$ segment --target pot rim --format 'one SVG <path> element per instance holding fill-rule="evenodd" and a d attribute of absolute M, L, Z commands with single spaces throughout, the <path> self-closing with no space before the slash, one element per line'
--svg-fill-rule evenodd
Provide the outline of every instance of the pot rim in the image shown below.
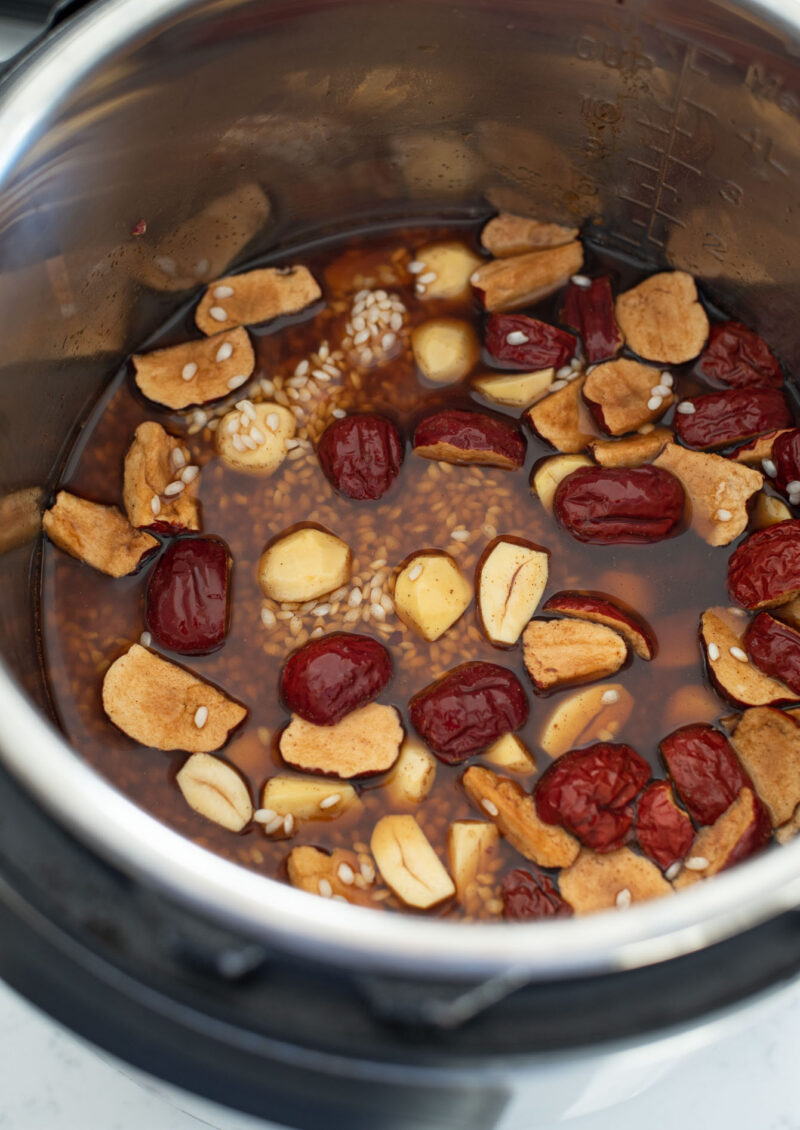
<path fill-rule="evenodd" d="M 0 658 L 0 760 L 57 820 L 116 866 L 199 913 L 226 921 L 249 935 L 302 956 L 334 965 L 452 980 L 499 975 L 525 981 L 613 972 L 672 959 L 712 944 L 800 906 L 800 839 L 670 898 L 582 918 L 500 926 L 383 914 L 314 896 L 256 874 L 199 847 L 133 804 L 79 757 L 27 697 Z M 180 17 L 197 0 L 103 0 L 69 20 L 12 66 L 3 83 L 0 107 L 0 186 L 41 132 L 51 109 L 102 60 L 132 40 Z M 800 43 L 800 9 L 789 8 L 780 0 L 757 0 L 751 3 L 710 0 L 783 32 L 783 36 Z"/>

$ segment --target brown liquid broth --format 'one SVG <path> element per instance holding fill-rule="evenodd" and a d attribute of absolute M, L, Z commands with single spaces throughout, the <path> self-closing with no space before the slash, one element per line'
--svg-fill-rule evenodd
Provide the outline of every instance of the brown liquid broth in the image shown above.
<path fill-rule="evenodd" d="M 281 661 L 297 641 L 287 637 L 285 623 L 269 630 L 261 622 L 262 595 L 257 582 L 257 563 L 267 541 L 299 520 L 316 521 L 351 545 L 357 570 L 382 557 L 392 566 L 420 548 L 434 547 L 450 551 L 470 577 L 492 530 L 531 539 L 552 551 L 546 596 L 566 588 L 592 588 L 622 598 L 648 619 L 660 643 L 653 663 L 635 659 L 609 682 L 621 682 L 635 699 L 632 714 L 614 740 L 629 743 L 663 776 L 657 753 L 658 740 L 681 723 L 715 720 L 731 709 L 707 687 L 697 636 L 699 616 L 709 605 L 729 603 L 724 584 L 730 547 L 712 549 L 691 531 L 652 546 L 584 546 L 567 536 L 529 493 L 531 465 L 553 450 L 529 434 L 525 472 L 434 464 L 408 453 L 399 480 L 380 503 L 358 503 L 336 496 L 319 469 L 313 452 L 264 479 L 228 470 L 215 455 L 213 436 L 207 429 L 187 438 L 194 458 L 203 468 L 199 489 L 205 532 L 227 540 L 234 560 L 230 633 L 222 650 L 208 657 L 175 659 L 248 705 L 250 715 L 219 755 L 238 767 L 250 783 L 257 807 L 263 782 L 283 768 L 275 744 L 288 716 L 277 695 Z M 364 809 L 326 822 L 303 822 L 291 839 L 270 839 L 257 825 L 236 836 L 190 811 L 173 780 L 186 754 L 166 754 L 136 745 L 109 722 L 101 709 L 101 682 L 106 670 L 141 634 L 148 572 L 113 581 L 76 561 L 44 541 L 40 611 L 49 683 L 59 722 L 72 744 L 99 772 L 136 803 L 199 845 L 263 874 L 285 879 L 285 860 L 292 846 L 309 844 L 328 849 L 368 844 L 374 823 L 393 808 L 379 776 L 359 784 Z M 477 249 L 477 228 L 428 227 L 341 241 L 281 261 L 306 263 L 323 285 L 327 304 L 320 312 L 252 331 L 258 355 L 257 376 L 287 374 L 325 338 L 333 349 L 342 336 L 348 297 L 325 283 L 332 263 L 355 262 L 367 273 L 399 248 L 414 250 L 437 238 L 460 238 Z M 544 720 L 566 689 L 545 698 L 532 693 L 519 646 L 507 651 L 492 647 L 479 632 L 474 604 L 441 640 L 428 645 L 389 614 L 390 635 L 372 624 L 304 620 L 304 632 L 315 623 L 372 634 L 386 642 L 394 656 L 395 677 L 380 699 L 399 708 L 408 729 L 406 705 L 411 695 L 446 670 L 464 660 L 482 659 L 505 664 L 517 673 L 530 692 L 531 716 L 520 736 L 535 755 L 540 772 L 550 763 L 537 742 Z M 116 377 L 87 420 L 58 484 L 94 500 L 122 505 L 122 461 L 137 424 L 155 418 L 174 434 L 185 434 L 187 417 L 164 412 L 140 399 L 127 369 Z M 377 408 L 393 416 L 408 439 L 418 416 L 438 405 L 488 407 L 465 383 L 441 389 L 418 380 L 407 339 L 404 353 L 364 375 L 361 390 L 345 382 L 337 402 L 349 409 Z M 412 811 L 443 860 L 451 821 L 480 818 L 460 786 L 462 767 L 439 765 L 429 799 Z M 472 303 L 414 298 L 412 285 L 385 287 L 403 298 L 409 327 L 437 315 L 468 317 L 479 327 L 480 315 Z M 190 310 L 147 346 L 153 348 L 198 336 Z M 644 276 L 627 264 L 603 259 L 617 291 Z M 495 879 L 526 861 L 503 841 L 494 866 Z M 679 397 L 703 387 L 689 367 L 672 367 Z M 704 706 L 676 703 L 675 695 L 686 687 L 704 688 Z M 556 320 L 557 299 L 531 311 L 546 320 Z M 455 899 L 432 913 L 465 918 Z M 449 532 L 461 524 L 471 532 L 468 542 L 452 541 Z M 492 918 L 499 906 L 489 901 L 478 915 Z M 381 906 L 400 906 L 383 887 Z M 598 257 L 588 252 L 587 269 L 597 269 Z M 528 788 L 534 777 L 517 778 Z"/>

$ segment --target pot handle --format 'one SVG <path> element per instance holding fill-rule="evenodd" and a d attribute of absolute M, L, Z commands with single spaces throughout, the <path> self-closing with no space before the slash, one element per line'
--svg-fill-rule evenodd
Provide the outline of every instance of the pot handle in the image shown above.
<path fill-rule="evenodd" d="M 391 1024 L 414 1027 L 421 1026 L 445 1031 L 457 1029 L 507 998 L 530 982 L 530 971 L 513 967 L 502 974 L 469 984 L 459 983 L 448 985 L 426 985 L 422 982 L 373 974 L 363 974 L 356 979 L 355 983 L 374 1015 Z"/>

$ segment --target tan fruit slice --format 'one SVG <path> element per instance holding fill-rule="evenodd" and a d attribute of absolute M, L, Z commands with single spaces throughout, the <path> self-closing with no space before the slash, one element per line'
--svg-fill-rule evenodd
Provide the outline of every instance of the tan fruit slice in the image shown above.
<path fill-rule="evenodd" d="M 392 802 L 397 806 L 416 805 L 425 800 L 433 785 L 436 773 L 436 757 L 414 738 L 406 737 L 402 745 L 399 758 L 385 785 Z"/>
<path fill-rule="evenodd" d="M 800 832 L 800 807 L 798 807 L 793 814 L 790 820 L 776 829 L 775 836 L 776 842 L 783 845 L 792 841 Z"/>
<path fill-rule="evenodd" d="M 549 457 L 537 464 L 533 471 L 531 482 L 531 491 L 538 496 L 544 507 L 548 512 L 552 511 L 555 492 L 561 481 L 575 470 L 581 467 L 594 465 L 592 459 L 584 455 L 573 454 Z"/>
<path fill-rule="evenodd" d="M 472 599 L 472 588 L 454 559 L 444 552 L 430 551 L 413 555 L 402 564 L 396 578 L 394 598 L 396 612 L 402 621 L 428 641 L 434 641 L 446 632 L 463 614 Z"/>
<path fill-rule="evenodd" d="M 536 811 L 534 800 L 513 780 L 500 776 L 481 766 L 471 766 L 463 776 L 463 784 L 469 798 L 484 816 L 488 815 L 496 825 L 501 835 L 526 858 L 543 867 L 568 867 L 576 858 L 580 849 L 580 843 L 562 828 L 541 821 Z"/>
<path fill-rule="evenodd" d="M 158 541 L 147 533 L 133 528 L 117 508 L 93 503 L 64 491 L 60 491 L 53 506 L 44 512 L 42 523 L 43 529 L 53 543 L 73 557 L 110 576 L 117 578 L 130 574 L 158 547 Z"/>
<path fill-rule="evenodd" d="M 624 435 L 658 419 L 674 403 L 674 396 L 660 382 L 661 374 L 659 370 L 636 361 L 622 358 L 597 365 L 587 374 L 583 388 L 583 394 L 586 401 L 593 405 L 605 431 L 615 436 Z"/>
<path fill-rule="evenodd" d="M 555 369 L 550 368 L 528 373 L 515 373 L 502 376 L 494 375 L 487 375 L 473 379 L 473 386 L 481 395 L 495 403 L 518 408 L 527 408 L 547 394 L 555 378 Z"/>
<path fill-rule="evenodd" d="M 253 474 L 270 475 L 281 465 L 288 451 L 286 440 L 295 435 L 295 417 L 289 409 L 277 404 L 263 402 L 255 404 L 248 400 L 242 400 L 220 420 L 215 436 L 217 451 L 225 464 L 235 470 Z"/>
<path fill-rule="evenodd" d="M 761 435 L 735 449 L 729 456 L 734 461 L 754 466 L 760 470 L 763 459 L 771 459 L 774 441 L 781 435 L 793 429 L 778 429 Z"/>
<path fill-rule="evenodd" d="M 646 661 L 653 660 L 657 650 L 657 643 L 653 631 L 635 611 L 621 602 L 617 602 L 604 593 L 585 590 L 565 590 L 550 597 L 544 606 L 544 611 L 585 620 L 607 626 L 621 634 L 635 654 Z"/>
<path fill-rule="evenodd" d="M 384 881 L 400 899 L 408 905 L 420 909 L 428 909 L 455 894 L 454 883 L 414 817 L 410 815 L 388 815 L 379 820 L 372 833 L 371 850 L 377 866 Z"/>
<path fill-rule="evenodd" d="M 470 277 L 483 261 L 462 243 L 454 240 L 425 246 L 414 255 L 417 262 L 424 266 L 416 272 L 415 287 L 417 294 L 428 299 L 464 299 L 470 296 Z"/>
<path fill-rule="evenodd" d="M 791 820 L 800 802 L 800 727 L 795 720 L 779 710 L 769 707 L 756 707 L 744 711 L 730 738 L 738 756 L 751 779 L 757 794 L 767 807 L 773 826 L 777 827 Z"/>
<path fill-rule="evenodd" d="M 342 778 L 360 777 L 384 772 L 392 767 L 398 758 L 403 733 L 398 714 L 394 707 L 373 703 L 353 711 L 332 726 L 318 726 L 295 715 L 281 735 L 279 746 L 281 756 L 286 763 L 304 771 L 335 775 Z"/>
<path fill-rule="evenodd" d="M 498 852 L 499 832 L 495 824 L 479 821 L 458 821 L 451 824 L 448 833 L 448 863 L 455 885 L 457 897 L 467 910 L 473 909 L 481 903 L 477 888 L 479 881 L 478 876 L 484 874 Z"/>
<path fill-rule="evenodd" d="M 263 787 L 261 800 L 262 810 L 272 811 L 277 817 L 293 816 L 296 821 L 321 821 L 334 819 L 346 811 L 362 807 L 355 789 L 345 781 L 294 776 L 278 775 L 269 779 Z"/>
<path fill-rule="evenodd" d="M 619 633 L 604 625 L 582 620 L 563 619 L 563 620 L 532 620 L 523 633 L 524 663 L 534 684 L 539 690 L 550 690 L 560 686 L 605 678 L 619 670 L 628 658 L 627 644 Z"/>
<path fill-rule="evenodd" d="M 588 914 L 610 909 L 624 909 L 633 904 L 672 894 L 673 889 L 653 862 L 627 848 L 622 848 L 606 854 L 598 854 L 589 850 L 583 850 L 574 864 L 559 875 L 559 886 L 562 897 L 571 904 L 577 914 Z"/>
<path fill-rule="evenodd" d="M 314 847 L 305 845 L 293 848 L 287 859 L 287 870 L 290 883 L 298 889 L 327 898 L 333 898 L 364 906 L 375 906 L 370 885 L 364 880 L 359 861 L 354 852 L 336 848 L 330 855 Z"/>
<path fill-rule="evenodd" d="M 499 738 L 483 755 L 484 759 L 490 763 L 493 767 L 520 774 L 529 774 L 536 771 L 535 758 L 516 734 L 508 733 Z"/>
<path fill-rule="evenodd" d="M 590 444 L 590 449 L 597 463 L 605 467 L 637 467 L 652 462 L 672 439 L 674 434 L 670 428 L 658 427 L 646 433 L 616 440 L 596 440 Z"/>
<path fill-rule="evenodd" d="M 481 243 L 488 252 L 498 258 L 519 255 L 528 251 L 552 248 L 572 243 L 578 236 L 578 229 L 554 223 L 550 223 L 505 212 L 501 212 L 484 226 L 481 235 Z"/>
<path fill-rule="evenodd" d="M 351 552 L 347 544 L 333 534 L 313 526 L 303 526 L 280 536 L 267 547 L 258 563 L 259 583 L 264 595 L 280 602 L 304 602 L 328 594 L 347 582 L 351 572 Z"/>
<path fill-rule="evenodd" d="M 695 282 L 691 275 L 681 270 L 654 274 L 618 297 L 615 308 L 616 318 L 630 348 L 640 356 L 648 360 L 664 363 L 681 363 L 691 360 L 701 352 L 709 333 L 708 317 L 698 299 Z"/>
<path fill-rule="evenodd" d="M 201 527 L 199 504 L 195 496 L 199 483 L 198 467 L 190 465 L 188 449 L 181 440 L 168 434 L 162 426 L 152 421 L 146 421 L 138 426 L 124 461 L 123 500 L 131 524 L 141 529 L 158 524 L 181 530 L 198 531 Z"/>
<path fill-rule="evenodd" d="M 232 390 L 241 386 L 251 377 L 255 367 L 255 355 L 246 329 L 238 328 L 208 338 L 184 343 L 142 355 L 134 354 L 132 358 L 136 384 L 144 395 L 150 400 L 174 410 L 180 410 L 196 404 L 204 404 L 230 395 Z"/>
<path fill-rule="evenodd" d="M 549 756 L 555 758 L 572 749 L 597 741 L 611 741 L 617 736 L 632 712 L 633 700 L 629 692 L 620 684 L 603 684 L 570 694 L 559 700 L 544 723 L 539 741 L 542 748 Z"/>
<path fill-rule="evenodd" d="M 761 820 L 757 799 L 751 789 L 745 788 L 713 825 L 702 828 L 696 837 L 686 858 L 683 869 L 674 881 L 675 889 L 682 889 L 718 873 L 742 857 L 742 844 L 750 843 L 746 854 L 751 854 L 753 840 L 761 839 L 770 826 L 757 833 Z"/>
<path fill-rule="evenodd" d="M 479 355 L 478 340 L 470 323 L 454 318 L 440 318 L 430 320 L 419 325 L 412 334 L 412 348 L 415 361 L 423 376 L 432 383 L 445 385 L 455 383 L 467 376 L 477 362 Z"/>
<path fill-rule="evenodd" d="M 207 819 L 233 832 L 240 832 L 252 820 L 253 808 L 249 790 L 240 774 L 229 764 L 207 753 L 195 753 L 188 758 L 176 776 L 176 782 L 188 805 L 196 812 Z"/>
<path fill-rule="evenodd" d="M 208 287 L 197 308 L 195 316 L 196 325 L 205 334 L 210 336 L 240 326 L 254 325 L 271 320 L 279 316 L 297 313 L 321 299 L 321 289 L 306 267 L 297 265 L 284 268 L 264 268 L 237 275 L 220 278 Z"/>
<path fill-rule="evenodd" d="M 485 263 L 472 274 L 471 282 L 482 298 L 485 308 L 490 311 L 508 311 L 530 305 L 546 297 L 567 284 L 572 275 L 580 271 L 583 263 L 583 250 L 579 240 L 555 247 L 540 249 L 507 258 L 499 258 Z"/>
<path fill-rule="evenodd" d="M 248 712 L 245 707 L 231 699 L 216 687 L 183 668 L 159 656 L 138 644 L 134 644 L 127 653 L 112 663 L 105 675 L 102 691 L 103 708 L 110 720 L 133 740 L 145 746 L 167 751 L 210 752 L 219 749 L 227 740 L 232 730 L 241 724 Z"/>
<path fill-rule="evenodd" d="M 712 546 L 727 545 L 741 534 L 748 525 L 748 501 L 763 485 L 763 475 L 750 468 L 714 454 L 693 451 L 669 442 L 653 464 L 670 472 L 679 479 L 691 503 L 692 525 L 703 539 Z"/>
<path fill-rule="evenodd" d="M 757 495 L 751 518 L 753 528 L 759 530 L 792 519 L 792 514 L 788 506 L 783 500 L 760 491 Z M 775 615 L 785 609 L 776 610 L 773 611 Z"/>
<path fill-rule="evenodd" d="M 479 561 L 476 570 L 475 586 L 480 622 L 487 637 L 494 645 L 511 646 L 517 642 L 525 626 L 536 611 L 548 579 L 549 551 L 521 539 L 500 536 L 489 543 Z"/>
<path fill-rule="evenodd" d="M 527 411 L 526 416 L 533 430 L 560 452 L 569 454 L 583 451 L 598 435 L 581 394 L 584 378 L 576 378 L 568 383 L 565 387 L 545 397 Z"/>
<path fill-rule="evenodd" d="M 708 670 L 712 681 L 719 693 L 738 706 L 760 706 L 797 701 L 797 696 L 784 684 L 764 674 L 750 662 L 743 645 L 743 637 L 748 624 L 746 617 L 738 615 L 735 611 L 724 607 L 714 607 L 704 612 L 701 618 L 701 641 L 705 651 Z"/>

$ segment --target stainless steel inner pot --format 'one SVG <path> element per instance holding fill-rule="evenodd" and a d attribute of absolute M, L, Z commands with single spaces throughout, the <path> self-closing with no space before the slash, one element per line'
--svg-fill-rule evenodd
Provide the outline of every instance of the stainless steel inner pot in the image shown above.
<path fill-rule="evenodd" d="M 52 814 L 116 865 L 202 911 L 294 952 L 342 964 L 447 977 L 501 974 L 524 980 L 628 968 L 678 956 L 800 905 L 800 843 L 776 850 L 673 899 L 587 919 L 502 928 L 384 915 L 318 899 L 242 870 L 180 838 L 110 788 L 65 744 L 48 715 L 32 601 L 40 505 L 84 414 L 119 361 L 201 283 L 254 254 L 346 227 L 410 214 L 468 216 L 492 204 L 563 221 L 585 221 L 597 241 L 640 258 L 689 270 L 725 309 L 754 325 L 776 347 L 790 371 L 800 363 L 795 328 L 800 289 L 796 178 L 800 172 L 800 7 L 777 0 L 559 0 L 101 0 L 60 26 L 5 77 L 0 104 L 0 600 L 0 744 L 4 763 Z"/>

